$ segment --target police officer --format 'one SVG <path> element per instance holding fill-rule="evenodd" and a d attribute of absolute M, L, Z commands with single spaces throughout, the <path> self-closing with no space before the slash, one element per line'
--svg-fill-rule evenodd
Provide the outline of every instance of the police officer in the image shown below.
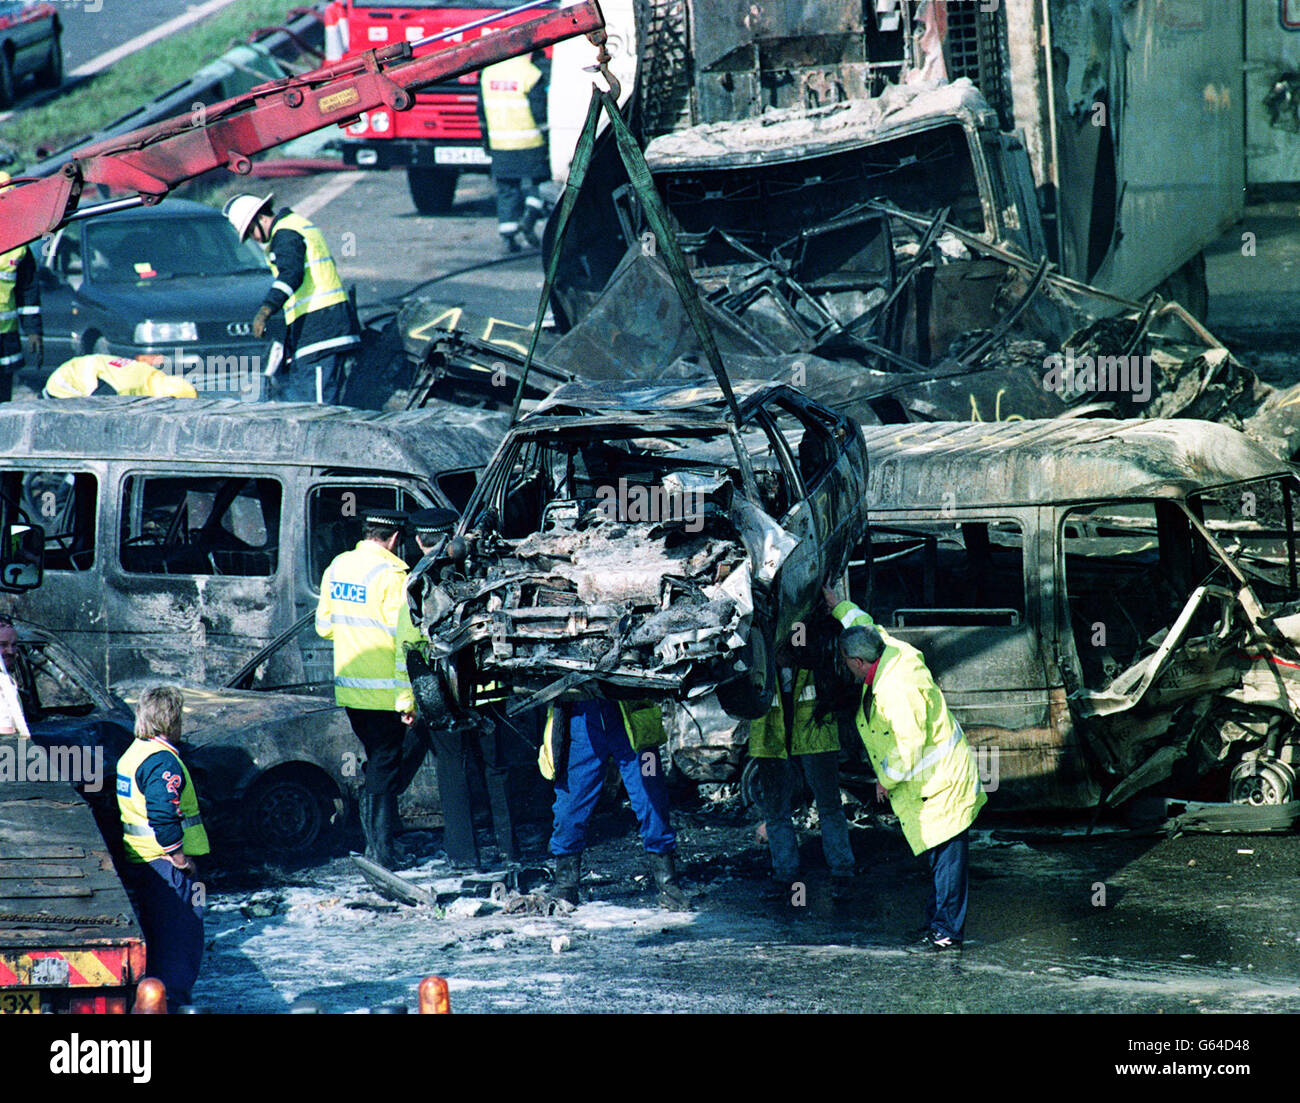
<path fill-rule="evenodd" d="M 11 401 L 14 374 L 25 366 L 29 355 L 34 367 L 41 368 L 43 361 L 43 330 L 39 282 L 35 257 L 27 244 L 0 254 L 0 402 Z M 9 189 L 10 175 L 0 170 L 0 194 Z M 27 339 L 26 356 L 20 334 L 20 326 Z"/>
<path fill-rule="evenodd" d="M 968 900 L 969 829 L 986 800 L 971 749 L 918 649 L 881 631 L 867 613 L 829 588 L 824 591 L 826 603 L 843 627 L 838 646 L 846 668 L 863 687 L 857 726 L 877 778 L 877 800 L 888 799 L 914 855 L 925 854 L 933 882 L 926 908 L 926 931 L 909 951 L 927 953 L 962 950 Z"/>
<path fill-rule="evenodd" d="M 498 229 L 506 253 L 520 252 L 519 235 L 535 247 L 538 243 L 533 227 L 543 218 L 544 205 L 536 185 L 551 178 L 546 133 L 549 64 L 541 50 L 529 56 L 516 56 L 483 69 L 479 86 L 479 119 L 491 157 L 491 175 L 497 190 Z"/>
<path fill-rule="evenodd" d="M 795 795 L 803 778 L 807 780 L 817 806 L 824 855 L 831 872 L 832 898 L 844 899 L 852 887 L 854 860 L 839 788 L 839 727 L 835 714 L 817 715 L 817 684 L 812 670 L 783 665 L 779 671 L 780 685 L 770 712 L 750 724 L 748 750 L 757 767 L 758 799 L 765 822 L 773 869 L 772 899 L 788 898 L 799 871 L 799 849 L 791 814 Z"/>
<path fill-rule="evenodd" d="M 183 378 L 162 371 L 149 364 L 129 358 L 93 354 L 68 359 L 50 374 L 41 393 L 43 398 L 69 398 L 108 395 L 196 398 L 197 393 L 193 385 Z"/>
<path fill-rule="evenodd" d="M 676 837 L 669 823 L 669 801 L 657 747 L 667 740 L 659 707 L 652 703 L 593 699 L 554 705 L 547 716 L 538 761 L 542 775 L 556 784 L 550 852 L 555 857 L 555 882 L 551 894 L 577 905 L 581 856 L 585 847 L 588 822 L 600 795 L 606 761 L 613 757 L 640 827 L 640 831 L 660 892 L 659 905 L 669 910 L 688 910 L 690 905 L 678 881 L 675 865 Z"/>
<path fill-rule="evenodd" d="M 253 336 L 261 338 L 272 315 L 282 310 L 285 325 L 284 360 L 275 375 L 274 400 L 286 402 L 338 403 L 341 399 L 348 363 L 360 344 L 359 329 L 331 254 L 322 233 L 309 221 L 286 207 L 272 215 L 273 193 L 261 198 L 243 193 L 229 199 L 222 210 L 242 240 L 250 237 L 266 248 L 275 279 L 252 323 Z"/>
<path fill-rule="evenodd" d="M 210 852 L 208 840 L 199 810 L 196 789 L 174 743 L 181 735 L 183 696 L 175 687 L 161 686 L 144 691 L 137 708 L 133 743 L 117 761 L 117 798 L 123 829 L 129 883 L 136 896 L 146 943 L 148 974 L 164 982 L 170 1012 L 190 1001 L 192 987 L 199 974 L 203 951 L 203 898 L 197 882 L 198 872 L 194 859 Z"/>
<path fill-rule="evenodd" d="M 397 860 L 393 839 L 396 824 L 402 750 L 408 726 L 415 721 L 414 700 L 406 668 L 405 648 L 421 639 L 411 623 L 406 597 L 407 565 L 395 552 L 407 519 L 402 511 L 378 509 L 363 512 L 363 538 L 353 550 L 342 553 L 331 562 L 322 576 L 316 619 L 316 633 L 334 643 L 335 701 L 345 709 L 354 732 L 366 750 L 365 785 L 360 807 L 368 857 L 390 868 Z"/>

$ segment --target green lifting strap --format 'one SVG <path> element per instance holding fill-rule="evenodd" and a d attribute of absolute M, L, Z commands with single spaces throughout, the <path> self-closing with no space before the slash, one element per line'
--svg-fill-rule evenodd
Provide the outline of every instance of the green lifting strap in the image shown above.
<path fill-rule="evenodd" d="M 741 422 L 740 410 L 700 300 L 697 286 L 690 274 L 676 236 L 671 229 L 643 153 L 609 93 L 594 85 L 587 115 L 576 147 L 567 183 L 557 215 L 556 234 L 529 346 L 512 408 L 511 424 L 515 424 L 557 270 L 562 245 L 577 195 L 585 179 L 594 146 L 598 121 L 602 107 L 609 118 L 617 146 L 632 188 L 642 207 L 675 288 L 686 310 L 703 350 L 737 425 Z"/>

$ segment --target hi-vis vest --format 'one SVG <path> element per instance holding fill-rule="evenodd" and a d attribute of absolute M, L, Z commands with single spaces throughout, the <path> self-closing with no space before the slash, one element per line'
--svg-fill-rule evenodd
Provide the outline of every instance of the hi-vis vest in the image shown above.
<path fill-rule="evenodd" d="M 324 572 L 316 615 L 316 633 L 334 642 L 335 698 L 339 706 L 375 710 L 414 711 L 414 699 L 405 662 L 405 648 L 421 639 L 411 622 L 406 598 L 407 564 L 374 540 L 361 540 L 354 549 L 335 558 Z"/>
<path fill-rule="evenodd" d="M 148 821 L 145 795 L 136 782 L 137 772 L 146 760 L 156 754 L 169 751 L 181 759 L 173 747 L 161 740 L 135 739 L 117 762 L 117 799 L 123 826 L 125 848 L 129 859 L 134 862 L 147 862 L 164 856 L 167 852 L 160 846 Z M 183 835 L 181 850 L 186 855 L 203 855 L 210 852 L 208 838 L 200 816 L 197 795 L 188 770 L 182 761 L 183 787 L 179 796 L 179 810 Z"/>
<path fill-rule="evenodd" d="M 95 395 L 102 381 L 118 395 L 193 398 L 198 396 L 192 384 L 180 377 L 171 375 L 143 362 L 132 359 L 99 354 L 92 354 L 67 360 L 49 376 L 44 389 L 47 396 L 53 398 L 71 398 Z"/>
<path fill-rule="evenodd" d="M 643 701 L 619 701 L 618 704 L 631 747 L 635 753 L 663 744 L 666 740 L 661 710 L 656 703 Z M 554 780 L 556 772 L 554 739 L 555 727 L 555 710 L 553 706 L 548 711 L 538 758 L 539 771 L 546 780 Z"/>
<path fill-rule="evenodd" d="M 870 687 L 865 687 L 856 723 L 878 781 L 889 792 L 890 804 L 915 855 L 958 835 L 972 824 L 985 800 L 973 752 L 918 650 L 878 628 L 886 645 Z M 836 606 L 832 614 L 845 627 L 874 625 L 871 616 L 846 600 Z"/>
<path fill-rule="evenodd" d="M 268 256 L 277 281 L 273 284 L 289 296 L 283 307 L 285 323 L 289 327 L 299 318 L 309 313 L 345 303 L 347 296 L 324 237 L 316 227 L 299 214 L 291 212 L 277 219 L 271 229 L 272 237 L 278 229 L 288 229 L 299 233 L 306 242 L 303 283 L 297 288 L 290 287 L 280 279 L 273 255 Z M 297 356 L 304 357 L 311 349 L 298 349 Z"/>
<path fill-rule="evenodd" d="M 820 724 L 815 721 L 816 690 L 813 672 L 801 669 L 795 672 L 792 697 L 794 714 L 789 752 L 796 755 L 839 751 L 840 747 L 837 721 L 834 715 L 828 715 Z M 788 758 L 785 731 L 785 720 L 782 696 L 778 692 L 771 710 L 762 717 L 750 722 L 748 748 L 750 757 L 763 758 Z"/>
<path fill-rule="evenodd" d="M 546 144 L 542 132 L 535 120 L 529 102 L 529 93 L 542 77 L 542 71 L 526 56 L 517 56 L 485 68 L 480 77 L 484 112 L 487 122 L 489 148 L 493 150 L 518 150 L 536 148 Z"/>
<path fill-rule="evenodd" d="M 34 306 L 19 308 L 17 302 L 18 267 L 29 247 L 24 245 L 0 254 L 0 334 L 18 331 L 20 314 L 40 314 L 40 307 Z"/>

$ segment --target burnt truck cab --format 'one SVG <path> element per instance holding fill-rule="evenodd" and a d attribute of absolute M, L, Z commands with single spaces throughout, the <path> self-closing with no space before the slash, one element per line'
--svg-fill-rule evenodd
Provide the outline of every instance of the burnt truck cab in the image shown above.
<path fill-rule="evenodd" d="M 1294 469 L 1228 426 L 1189 420 L 1055 420 L 870 427 L 863 430 L 870 459 L 870 583 L 854 595 L 889 632 L 920 648 L 974 747 L 987 783 L 996 775 L 1000 807 L 1077 808 L 1118 803 L 1155 785 L 1170 784 L 1184 797 L 1199 786 L 1210 799 L 1277 805 L 1291 800 L 1300 752 L 1300 597 L 1293 510 L 1299 485 Z"/>
<path fill-rule="evenodd" d="M 315 610 L 322 573 L 332 558 L 360 540 L 363 511 L 376 508 L 463 507 L 504 429 L 504 417 L 441 404 L 410 412 L 378 413 L 331 406 L 253 405 L 230 401 L 108 397 L 0 404 L 0 493 L 15 500 L 44 534 L 44 586 L 24 595 L 0 595 L 0 610 L 42 625 L 83 659 L 107 686 L 162 679 L 210 687 L 221 686 L 265 650 L 241 687 L 323 691 L 333 683 L 332 645 L 309 630 L 297 632 L 288 646 L 269 646 Z M 413 542 L 401 551 L 412 564 L 420 555 Z"/>
<path fill-rule="evenodd" d="M 431 672 L 414 680 L 420 706 L 430 718 L 474 707 L 479 686 L 504 686 L 519 708 L 592 695 L 679 699 L 714 694 L 731 715 L 758 716 L 769 708 L 775 676 L 775 645 L 815 608 L 823 579 L 842 572 L 865 527 L 866 456 L 856 422 L 819 405 L 785 384 L 740 385 L 736 422 L 715 383 L 668 385 L 566 384 L 511 430 L 488 466 L 453 536 L 411 574 L 411 616 L 426 638 Z"/>

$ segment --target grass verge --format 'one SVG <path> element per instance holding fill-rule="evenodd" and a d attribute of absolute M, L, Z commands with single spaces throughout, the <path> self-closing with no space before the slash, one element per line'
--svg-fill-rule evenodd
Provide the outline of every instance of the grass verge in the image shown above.
<path fill-rule="evenodd" d="M 257 28 L 280 24 L 292 9 L 309 6 L 307 0 L 239 0 L 197 24 L 139 50 L 39 107 L 21 111 L 23 100 L 34 94 L 25 88 L 16 114 L 0 126 L 0 142 L 15 154 L 19 166 L 38 160 L 37 148 L 56 149 L 111 122 L 186 79 Z"/>

